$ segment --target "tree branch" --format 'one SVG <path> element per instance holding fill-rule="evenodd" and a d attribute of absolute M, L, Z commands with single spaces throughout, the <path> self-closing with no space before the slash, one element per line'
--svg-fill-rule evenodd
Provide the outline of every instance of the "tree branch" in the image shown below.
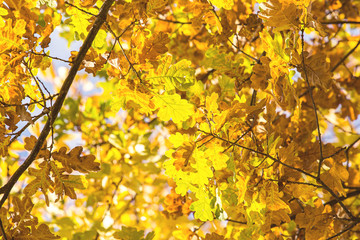
<path fill-rule="evenodd" d="M 348 58 L 356 49 L 360 44 L 360 40 L 359 40 L 356 46 L 352 49 L 337 63 L 331 70 L 331 72 L 333 72 Z"/>
<path fill-rule="evenodd" d="M 320 158 L 317 175 L 319 179 L 320 177 L 320 172 L 322 165 L 323 159 L 324 161 L 323 152 L 322 143 L 320 127 L 318 118 L 316 105 L 314 100 L 310 83 L 308 77 L 306 69 L 305 61 L 304 48 L 305 41 L 304 40 L 304 29 L 302 29 L 301 34 L 301 46 L 302 58 L 302 65 L 304 72 L 305 76 L 305 80 L 307 84 L 309 91 L 310 98 L 313 106 L 316 123 L 319 141 Z"/>
<path fill-rule="evenodd" d="M 13 187 L 20 177 L 23 174 L 36 158 L 51 129 L 51 125 L 52 126 L 63 104 L 70 87 L 86 54 L 99 30 L 103 23 L 105 22 L 107 14 L 111 6 L 115 0 L 106 0 L 101 8 L 99 13 L 95 21 L 93 26 L 79 51 L 78 55 L 74 61 L 69 73 L 62 86 L 57 99 L 53 107 L 49 117 L 33 149 L 30 154 L 24 162 L 16 171 L 7 183 L 3 186 L 5 190 L 0 202 L 0 209 L 8 197 Z"/>
<path fill-rule="evenodd" d="M 358 224 L 358 222 L 354 222 L 351 224 L 346 228 L 340 232 L 326 239 L 327 240 L 329 240 L 337 237 L 350 230 Z"/>
<path fill-rule="evenodd" d="M 192 24 L 192 23 L 191 21 L 187 22 L 183 22 L 174 20 L 164 19 L 158 18 L 154 18 L 157 20 L 166 22 L 176 24 Z"/>
<path fill-rule="evenodd" d="M 360 24 L 360 22 L 359 21 L 355 21 L 339 20 L 335 20 L 331 21 L 323 21 L 320 23 L 326 25 L 331 24 Z"/>
<path fill-rule="evenodd" d="M 346 196 L 339 197 L 338 199 L 334 199 L 325 203 L 324 205 L 333 205 L 339 202 L 340 201 L 342 201 L 349 198 L 354 197 L 360 194 L 360 189 L 357 190 L 346 194 Z"/>

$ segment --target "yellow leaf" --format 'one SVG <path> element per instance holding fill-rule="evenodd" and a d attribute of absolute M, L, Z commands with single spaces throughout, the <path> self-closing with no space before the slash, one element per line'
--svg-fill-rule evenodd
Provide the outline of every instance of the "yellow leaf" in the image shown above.
<path fill-rule="evenodd" d="M 223 8 L 227 10 L 231 10 L 234 4 L 234 1 L 232 0 L 212 0 L 211 3 L 218 8 Z"/>
<path fill-rule="evenodd" d="M 172 134 L 169 138 L 169 141 L 173 144 L 174 148 L 177 148 L 181 146 L 184 142 L 185 141 L 188 139 L 187 135 L 182 135 L 182 134 L 178 132 L 176 134 Z"/>
<path fill-rule="evenodd" d="M 267 208 L 272 211 L 277 211 L 281 209 L 287 210 L 288 213 L 292 212 L 291 211 L 289 206 L 280 198 L 278 188 L 274 183 L 268 183 L 264 189 L 262 190 L 266 192 L 266 200 L 265 198 L 266 206 Z"/>
<path fill-rule="evenodd" d="M 210 147 L 205 151 L 206 158 L 207 157 L 212 162 L 212 166 L 213 166 L 215 170 L 221 170 L 227 167 L 227 162 L 229 158 L 226 154 L 222 153 L 223 149 L 224 151 L 223 147 L 217 146 L 219 145 L 215 145 Z"/>
<path fill-rule="evenodd" d="M 211 95 L 206 97 L 206 105 L 207 117 L 212 120 L 213 114 L 217 114 L 219 113 L 217 101 L 218 101 L 218 94 L 214 92 Z"/>
<path fill-rule="evenodd" d="M 192 104 L 190 104 L 187 100 L 183 99 L 181 99 L 180 95 L 176 94 L 170 95 L 166 94 L 162 95 L 154 95 L 153 99 L 155 106 L 160 109 L 159 110 L 157 114 L 159 118 L 163 121 L 167 121 L 171 119 L 174 123 L 180 123 L 186 120 L 194 113 L 194 109 Z"/>
<path fill-rule="evenodd" d="M 302 14 L 302 9 L 297 8 L 296 4 L 290 3 L 290 4 L 284 1 L 283 3 L 278 0 L 270 0 L 262 3 L 261 2 L 259 6 L 260 10 L 259 17 L 265 21 L 264 25 L 268 26 L 275 27 L 277 31 L 287 30 L 293 28 L 300 28 L 300 18 Z"/>

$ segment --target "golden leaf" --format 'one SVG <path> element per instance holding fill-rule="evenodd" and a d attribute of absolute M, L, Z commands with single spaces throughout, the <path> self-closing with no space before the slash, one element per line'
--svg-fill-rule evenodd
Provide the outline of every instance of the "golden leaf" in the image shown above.
<path fill-rule="evenodd" d="M 93 155 L 80 156 L 83 150 L 84 149 L 80 146 L 73 148 L 69 153 L 65 153 L 67 152 L 67 148 L 65 147 L 60 148 L 60 150 L 52 153 L 52 157 L 56 160 L 60 162 L 68 173 L 70 173 L 74 170 L 84 173 L 88 173 L 90 171 L 96 171 L 100 170 L 100 164 L 96 162 L 95 161 L 95 156 Z"/>

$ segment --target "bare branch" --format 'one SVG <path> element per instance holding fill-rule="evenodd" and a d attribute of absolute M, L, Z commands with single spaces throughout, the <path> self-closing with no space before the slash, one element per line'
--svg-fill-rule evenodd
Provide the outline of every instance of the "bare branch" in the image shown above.
<path fill-rule="evenodd" d="M 360 189 L 357 190 L 352 192 L 346 193 L 346 196 L 339 197 L 338 199 L 334 199 L 325 203 L 324 205 L 333 205 L 339 202 L 340 201 L 342 201 L 349 198 L 357 196 L 360 194 Z"/>
<path fill-rule="evenodd" d="M 359 21 L 355 21 L 339 20 L 334 20 L 330 21 L 323 21 L 320 23 L 326 25 L 333 24 L 360 24 L 360 22 Z"/>
<path fill-rule="evenodd" d="M 356 49 L 360 44 L 360 40 L 359 40 L 356 46 L 349 51 L 331 70 L 331 72 L 333 72 L 348 58 Z"/>
<path fill-rule="evenodd" d="M 157 20 L 171 23 L 178 24 L 192 24 L 192 22 L 188 21 L 190 22 L 183 22 L 174 20 L 164 19 L 158 18 L 154 18 Z"/>
<path fill-rule="evenodd" d="M 32 51 L 30 51 L 31 54 L 41 56 L 48 57 L 52 59 L 57 60 L 68 63 L 72 63 L 72 61 L 70 61 L 56 57 L 48 55 L 45 53 L 39 53 Z"/>
<path fill-rule="evenodd" d="M 304 48 L 305 41 L 304 40 L 304 30 L 303 28 L 301 32 L 302 54 L 302 65 L 304 72 L 305 76 L 305 80 L 307 84 L 309 91 L 309 93 L 311 100 L 313 106 L 316 123 L 319 141 L 320 157 L 317 176 L 320 177 L 320 172 L 322 165 L 323 159 L 324 161 L 323 155 L 323 151 L 321 134 L 318 116 L 317 113 L 317 109 L 312 92 L 312 90 L 308 77 L 306 69 L 305 61 Z"/>

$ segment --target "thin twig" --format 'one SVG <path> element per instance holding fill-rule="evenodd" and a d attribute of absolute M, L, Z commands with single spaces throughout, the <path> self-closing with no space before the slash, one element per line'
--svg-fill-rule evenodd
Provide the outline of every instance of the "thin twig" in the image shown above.
<path fill-rule="evenodd" d="M 29 103 L 19 104 L 9 104 L 2 101 L 0 101 L 0 104 L 4 105 L 2 106 L 4 107 L 25 106 L 27 107 L 34 104 L 39 104 L 44 101 L 43 100 L 35 101 L 33 99 L 33 101 Z M 51 95 L 44 100 L 52 100 L 54 97 L 58 96 L 58 93 Z"/>
<path fill-rule="evenodd" d="M 359 21 L 355 21 L 339 20 L 335 20 L 331 21 L 323 21 L 320 23 L 325 25 L 329 24 L 360 24 L 360 22 Z"/>
<path fill-rule="evenodd" d="M 360 194 L 360 189 L 357 190 L 352 192 L 350 192 L 346 193 L 346 196 L 339 197 L 338 199 L 334 199 L 329 201 L 323 204 L 326 205 L 333 205 L 337 203 L 339 202 L 337 201 L 342 201 L 352 197 L 357 196 Z"/>
<path fill-rule="evenodd" d="M 92 13 L 82 9 L 81 8 L 74 5 L 66 1 L 65 0 L 65 4 L 66 4 L 77 9 L 82 12 L 92 16 L 95 17 L 99 16 Z M 100 16 L 100 13 L 99 14 Z"/>
<path fill-rule="evenodd" d="M 135 69 L 133 64 L 128 57 L 121 43 L 119 42 L 121 41 L 117 41 L 120 47 L 125 58 L 129 64 L 131 68 L 136 74 L 136 75 L 138 78 L 141 84 L 142 83 L 144 82 L 142 80 L 141 77 L 136 69 Z"/>
<path fill-rule="evenodd" d="M 248 54 L 242 50 L 241 50 L 239 46 L 235 45 L 228 37 L 228 40 L 231 44 L 233 46 L 240 52 L 249 58 L 257 62 L 259 60 L 254 57 Z"/>
<path fill-rule="evenodd" d="M 359 140 L 360 142 L 360 137 L 358 138 L 346 148 L 345 152 L 346 160 L 346 164 L 348 170 L 349 168 L 349 163 L 350 165 L 349 158 L 349 151 Z"/>
<path fill-rule="evenodd" d="M 199 129 L 197 130 L 206 134 L 211 135 L 218 139 L 223 141 L 229 144 L 234 145 L 241 148 L 260 155 L 265 156 L 269 158 L 275 162 L 277 162 L 287 167 L 296 171 L 298 171 L 314 179 L 317 179 L 317 177 L 299 168 L 291 166 L 287 164 L 282 162 L 278 159 L 266 153 L 258 151 L 257 150 L 246 147 L 234 142 L 230 141 L 219 136 L 215 134 L 209 133 Z"/>
<path fill-rule="evenodd" d="M 106 19 L 107 13 L 115 0 L 106 0 L 100 10 L 100 12 L 95 21 L 78 54 L 70 70 L 68 75 L 63 84 L 59 93 L 59 95 L 55 103 L 51 112 L 51 116 L 47 121 L 33 149 L 22 165 L 15 172 L 7 183 L 3 186 L 5 189 L 4 194 L 0 201 L 0 209 L 8 197 L 13 187 L 17 182 L 20 177 L 27 169 L 33 162 L 41 149 L 51 129 L 51 126 L 55 120 L 63 104 L 70 87 L 87 52 L 95 38 L 99 30 L 103 23 Z"/>
<path fill-rule="evenodd" d="M 230 222 L 242 224 L 247 224 L 247 222 L 244 222 L 236 220 L 231 219 L 227 219 L 225 220 Z"/>
<path fill-rule="evenodd" d="M 320 178 L 316 180 L 322 185 L 324 189 L 330 193 L 337 201 L 346 213 L 347 214 L 349 218 L 354 219 L 355 219 L 355 218 L 351 212 L 349 210 L 334 192 L 330 187 L 328 187 Z"/>
<path fill-rule="evenodd" d="M 7 236 L 6 235 L 5 230 L 2 223 L 1 218 L 0 219 L 0 225 L 1 233 L 4 238 L 4 240 L 7 240 Z"/>
<path fill-rule="evenodd" d="M 120 38 L 131 25 L 135 23 L 135 21 L 134 21 L 123 31 L 121 35 L 117 36 L 116 36 L 115 32 L 111 29 L 110 25 L 106 25 L 109 30 L 111 33 L 115 38 L 120 47 L 123 54 L 125 58 L 129 64 L 131 69 L 134 71 L 140 82 L 140 83 L 144 83 L 143 82 L 140 76 L 140 75 L 136 69 L 135 69 L 134 65 L 130 60 L 127 55 L 121 43 L 120 42 Z"/>
<path fill-rule="evenodd" d="M 237 141 L 239 141 L 246 135 L 251 131 L 253 126 L 250 126 L 241 136 L 237 138 L 235 142 L 234 142 L 235 144 L 239 142 Z M 235 145 L 231 145 L 229 146 L 224 150 L 223 151 L 222 153 L 224 153 L 229 149 Z"/>
<path fill-rule="evenodd" d="M 38 53 L 31 50 L 30 53 L 34 55 L 42 56 L 52 58 L 50 59 L 58 60 L 64 62 L 69 63 L 69 64 L 73 62 L 71 61 L 65 60 L 60 58 L 48 55 L 45 53 Z"/>
<path fill-rule="evenodd" d="M 353 222 L 351 225 L 340 232 L 326 239 L 327 240 L 329 240 L 337 237 L 350 230 L 355 227 L 358 223 L 359 222 Z"/>
<path fill-rule="evenodd" d="M 257 154 L 265 156 L 278 163 L 286 167 L 304 174 L 316 180 L 321 184 L 322 188 L 329 192 L 338 202 L 343 209 L 346 213 L 351 219 L 356 219 L 344 204 L 334 192 L 331 188 L 326 185 L 318 176 L 315 176 L 299 168 L 295 167 L 294 167 L 283 162 L 279 159 L 272 156 L 266 153 L 255 150 L 230 141 L 219 136 L 215 134 L 209 133 L 199 129 L 197 130 L 206 134 L 211 135 L 218 139 L 230 144 L 237 146 L 241 148 Z"/>
<path fill-rule="evenodd" d="M 360 44 L 360 40 L 359 40 L 356 46 L 349 51 L 331 70 L 331 72 L 333 72 L 348 58 L 356 49 Z"/>
<path fill-rule="evenodd" d="M 227 39 L 231 44 L 233 46 L 240 52 L 249 58 L 257 62 L 259 62 L 257 61 L 259 60 L 254 57 L 248 54 L 242 50 L 241 50 L 239 46 L 236 46 L 229 38 Z M 221 21 L 220 18 L 217 13 L 215 9 L 215 6 L 210 2 L 212 1 L 208 0 L 209 3 L 212 8 L 212 11 L 215 15 L 220 23 L 221 25 Z"/>
<path fill-rule="evenodd" d="M 49 109 L 47 108 L 45 108 L 44 111 L 43 111 L 38 115 L 32 119 L 33 123 L 29 122 L 24 126 L 16 133 L 14 137 L 12 137 L 8 145 L 9 146 L 26 130 L 30 125 L 34 123 L 43 116 L 49 113 Z"/>
<path fill-rule="evenodd" d="M 286 181 L 282 181 L 287 184 L 288 183 L 292 184 L 305 185 L 312 186 L 318 188 L 323 188 L 323 186 L 321 185 L 319 185 L 311 183 L 304 182 L 300 182 L 285 180 Z M 272 179 L 264 179 L 266 180 L 278 182 L 282 180 Z"/>
<path fill-rule="evenodd" d="M 171 23 L 178 24 L 192 24 L 192 22 L 183 22 L 174 20 L 164 19 L 158 18 L 154 18 L 157 20 Z"/>
<path fill-rule="evenodd" d="M 320 158 L 317 175 L 319 179 L 323 160 L 324 160 L 323 155 L 323 150 L 321 134 L 319 122 L 318 118 L 316 105 L 314 99 L 312 92 L 311 86 L 309 81 L 306 69 L 305 61 L 304 48 L 304 42 L 305 44 L 304 37 L 304 30 L 303 28 L 301 32 L 302 54 L 302 66 L 304 71 L 305 77 L 305 78 L 309 91 L 310 98 L 313 106 L 315 118 L 317 129 L 318 136 L 319 140 Z"/>

